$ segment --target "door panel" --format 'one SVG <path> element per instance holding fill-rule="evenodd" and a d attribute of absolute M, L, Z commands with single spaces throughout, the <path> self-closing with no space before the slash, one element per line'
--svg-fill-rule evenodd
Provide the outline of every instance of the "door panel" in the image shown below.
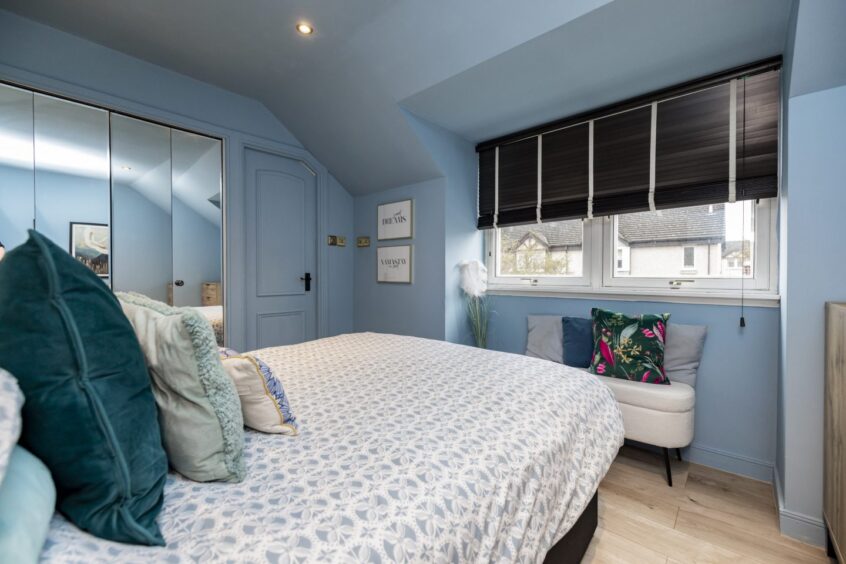
<path fill-rule="evenodd" d="M 308 271 L 306 261 L 305 218 L 301 215 L 305 207 L 307 187 L 303 179 L 292 175 L 269 171 L 261 170 L 256 173 L 256 193 L 257 215 L 256 227 L 257 255 L 261 257 L 286 257 L 285 261 L 259 261 L 257 265 L 257 296 L 268 297 L 283 295 L 300 295 L 304 293 L 304 285 L 298 278 Z"/>
<path fill-rule="evenodd" d="M 172 179 L 173 249 L 173 305 L 180 306 L 222 305 L 218 303 L 206 303 L 203 299 L 203 288 L 205 284 L 220 285 L 222 278 L 222 217 L 220 203 L 222 179 L 222 153 L 220 140 L 179 130 L 172 129 Z"/>
<path fill-rule="evenodd" d="M 316 288 L 314 282 L 306 289 L 306 273 L 316 280 L 316 180 L 313 174 L 299 161 L 247 148 L 245 158 L 245 187 L 247 223 L 253 227 L 247 229 L 247 270 L 256 282 L 247 286 L 247 347 L 251 349 L 299 343 L 316 338 Z"/>
<path fill-rule="evenodd" d="M 34 227 L 35 209 L 33 150 L 33 94 L 27 91 L 0 84 L 0 240 L 9 250 L 27 241 L 27 230 Z"/>
<path fill-rule="evenodd" d="M 169 290 L 173 281 L 171 159 L 171 128 L 113 113 L 110 120 L 111 136 L 112 205 L 113 288 L 117 291 L 131 291 L 143 294 L 155 300 L 171 303 Z"/>
<path fill-rule="evenodd" d="M 284 313 L 270 313 L 258 315 L 258 339 L 257 348 L 264 348 L 278 345 L 280 342 L 289 343 L 296 343 L 308 340 L 306 332 L 306 316 L 304 311 L 293 311 Z"/>

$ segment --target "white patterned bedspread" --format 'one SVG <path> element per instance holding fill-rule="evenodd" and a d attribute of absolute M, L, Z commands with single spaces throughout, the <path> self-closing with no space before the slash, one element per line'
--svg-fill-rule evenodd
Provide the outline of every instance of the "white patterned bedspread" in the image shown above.
<path fill-rule="evenodd" d="M 593 495 L 624 439 L 621 415 L 610 390 L 593 375 L 552 362 L 411 337 L 364 333 L 257 351 L 283 381 L 302 431 L 295 437 L 246 432 L 247 479 L 241 484 L 199 484 L 172 473 L 166 486 L 164 506 L 159 521 L 168 545 L 163 548 L 138 547 L 100 540 L 77 529 L 59 516 L 54 518 L 43 558 L 54 562 L 212 562 L 541 562 L 548 549 L 570 529 Z"/>

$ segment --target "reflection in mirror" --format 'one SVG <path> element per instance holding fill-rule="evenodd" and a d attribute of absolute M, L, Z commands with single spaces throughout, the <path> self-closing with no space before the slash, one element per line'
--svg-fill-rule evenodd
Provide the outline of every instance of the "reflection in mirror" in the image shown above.
<path fill-rule="evenodd" d="M 201 311 L 212 323 L 218 338 L 218 342 L 222 342 L 223 327 L 222 266 L 222 243 L 221 182 L 222 172 L 221 141 L 203 136 L 173 129 L 172 133 L 173 187 L 173 305 L 202 307 Z"/>
<path fill-rule="evenodd" d="M 9 250 L 27 240 L 27 230 L 33 227 L 35 210 L 34 205 L 33 162 L 33 93 L 0 84 L 0 243 Z"/>
<path fill-rule="evenodd" d="M 114 261 L 113 288 L 117 291 L 133 291 L 166 303 L 172 277 L 171 180 L 171 132 L 170 128 L 112 113 L 111 122 L 111 146 L 113 241 L 112 245 Z"/>
<path fill-rule="evenodd" d="M 109 117 L 106 111 L 35 93 L 34 104 L 35 221 L 35 228 L 93 270 L 108 283 L 111 274 L 109 225 L 110 213 L 109 178 Z"/>

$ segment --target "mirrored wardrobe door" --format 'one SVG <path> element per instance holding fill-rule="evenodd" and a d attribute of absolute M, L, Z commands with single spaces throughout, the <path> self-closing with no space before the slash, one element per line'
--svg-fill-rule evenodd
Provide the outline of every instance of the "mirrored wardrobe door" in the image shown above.
<path fill-rule="evenodd" d="M 211 319 L 219 316 L 222 324 L 222 241 L 221 180 L 222 166 L 221 141 L 175 129 L 172 132 L 173 183 L 173 268 L 174 284 L 173 301 L 176 306 L 204 306 L 208 308 L 203 312 Z"/>
<path fill-rule="evenodd" d="M 34 198 L 33 147 L 33 93 L 4 85 L 0 85 L 0 241 L 8 251 L 27 240 L 27 230 L 33 228 L 35 215 Z"/>
<path fill-rule="evenodd" d="M 172 277 L 171 154 L 171 128 L 113 113 L 111 119 L 112 221 L 113 252 L 114 260 L 113 288 L 117 291 L 135 291 L 158 301 L 169 302 Z"/>
<path fill-rule="evenodd" d="M 34 100 L 35 225 L 36 229 L 88 266 L 108 283 L 111 275 L 110 254 L 109 115 L 106 111 L 35 93 Z"/>

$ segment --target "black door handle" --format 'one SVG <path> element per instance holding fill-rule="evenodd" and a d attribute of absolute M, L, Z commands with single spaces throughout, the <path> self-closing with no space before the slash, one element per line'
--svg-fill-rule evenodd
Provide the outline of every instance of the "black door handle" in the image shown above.
<path fill-rule="evenodd" d="M 299 278 L 301 279 L 299 280 L 303 280 L 305 285 L 305 288 L 304 288 L 306 292 L 310 291 L 312 278 L 310 273 L 306 272 L 304 276 Z"/>
<path fill-rule="evenodd" d="M 175 280 L 174 284 L 176 285 L 174 286 L 180 287 L 184 286 L 184 281 L 182 280 Z"/>

